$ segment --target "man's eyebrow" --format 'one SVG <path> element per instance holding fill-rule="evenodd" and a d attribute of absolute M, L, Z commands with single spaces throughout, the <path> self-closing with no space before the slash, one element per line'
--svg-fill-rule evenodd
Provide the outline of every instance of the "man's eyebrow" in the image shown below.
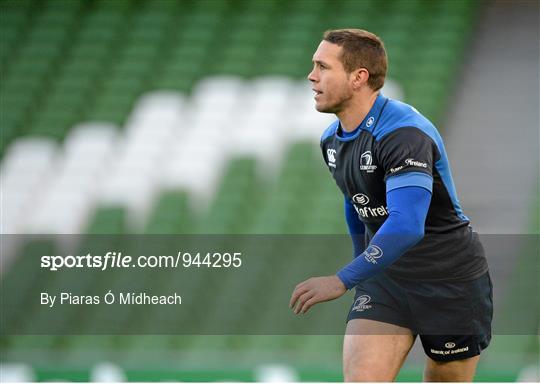
<path fill-rule="evenodd" d="M 322 65 L 329 66 L 329 64 L 323 61 L 319 60 L 312 60 L 313 63 L 316 64 Z"/>

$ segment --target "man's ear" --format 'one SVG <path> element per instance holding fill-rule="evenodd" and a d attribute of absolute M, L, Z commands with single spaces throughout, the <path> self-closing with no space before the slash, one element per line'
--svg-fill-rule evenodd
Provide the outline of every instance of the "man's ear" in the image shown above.
<path fill-rule="evenodd" d="M 369 77 L 369 73 L 367 69 L 365 68 L 359 68 L 357 69 L 351 73 L 352 79 L 352 85 L 354 90 L 356 90 L 360 89 L 363 85 L 367 84 Z"/>

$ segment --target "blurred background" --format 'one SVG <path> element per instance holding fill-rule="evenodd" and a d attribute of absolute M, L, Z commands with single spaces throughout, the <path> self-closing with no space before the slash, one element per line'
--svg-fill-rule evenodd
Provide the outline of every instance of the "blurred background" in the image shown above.
<path fill-rule="evenodd" d="M 305 77 L 311 69 L 311 58 L 325 29 L 360 28 L 375 32 L 384 40 L 389 56 L 388 80 L 382 93 L 409 102 L 439 127 L 447 146 L 460 199 L 476 230 L 482 234 L 508 235 L 539 234 L 539 38 L 537 1 L 381 0 L 334 1 L 230 0 L 183 1 L 161 0 L 0 0 L 1 234 L 345 234 L 341 196 L 324 166 L 318 145 L 321 133 L 334 118 L 314 111 L 312 90 Z M 1 336 L 1 380 L 131 381 L 341 381 L 341 336 Z M 25 273 L 39 255 L 56 250 L 54 242 L 18 244 L 19 253 L 10 252 L 15 245 L 4 235 L 2 245 L 2 290 L 14 298 L 10 321 L 39 316 L 40 306 L 32 297 L 56 281 Z M 537 335 L 496 335 L 480 364 L 477 379 L 487 381 L 540 380 Z M 526 260 L 517 252 L 508 255 L 515 271 L 490 259 L 492 272 L 499 278 L 506 302 L 536 297 L 540 292 L 522 292 L 519 265 L 538 276 L 538 254 Z M 398 379 L 421 381 L 423 354 L 417 343 Z M 216 301 L 228 294 L 225 282 L 214 281 L 211 288 L 193 282 L 193 290 L 215 289 Z M 540 324 L 538 312 L 529 320 L 537 330 Z M 209 312 L 217 321 L 232 314 Z M 264 287 L 254 286 L 254 293 L 264 295 Z M 288 268 L 288 260 L 283 258 L 277 267 Z"/>

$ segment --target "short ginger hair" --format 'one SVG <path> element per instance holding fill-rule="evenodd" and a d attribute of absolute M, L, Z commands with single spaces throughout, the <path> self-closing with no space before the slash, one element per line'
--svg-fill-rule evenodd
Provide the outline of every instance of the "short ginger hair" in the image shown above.
<path fill-rule="evenodd" d="M 380 38 L 371 32 L 359 29 L 341 29 L 326 31 L 323 36 L 323 40 L 337 45 L 342 47 L 342 53 L 340 58 L 345 70 L 349 73 L 359 68 L 365 68 L 369 73 L 368 85 L 375 91 L 379 90 L 384 85 L 387 69 L 387 56 L 384 44 Z"/>

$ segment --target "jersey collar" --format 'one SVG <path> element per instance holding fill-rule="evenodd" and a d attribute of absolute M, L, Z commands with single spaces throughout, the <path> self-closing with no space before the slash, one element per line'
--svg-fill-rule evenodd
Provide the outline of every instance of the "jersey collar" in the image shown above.
<path fill-rule="evenodd" d="M 339 127 L 336 131 L 336 138 L 341 141 L 350 141 L 355 139 L 360 134 L 361 130 L 372 132 L 377 124 L 382 110 L 388 99 L 381 93 L 379 93 L 372 107 L 364 119 L 355 130 L 354 136 L 343 137 L 339 135 L 342 129 L 340 122 Z"/>

